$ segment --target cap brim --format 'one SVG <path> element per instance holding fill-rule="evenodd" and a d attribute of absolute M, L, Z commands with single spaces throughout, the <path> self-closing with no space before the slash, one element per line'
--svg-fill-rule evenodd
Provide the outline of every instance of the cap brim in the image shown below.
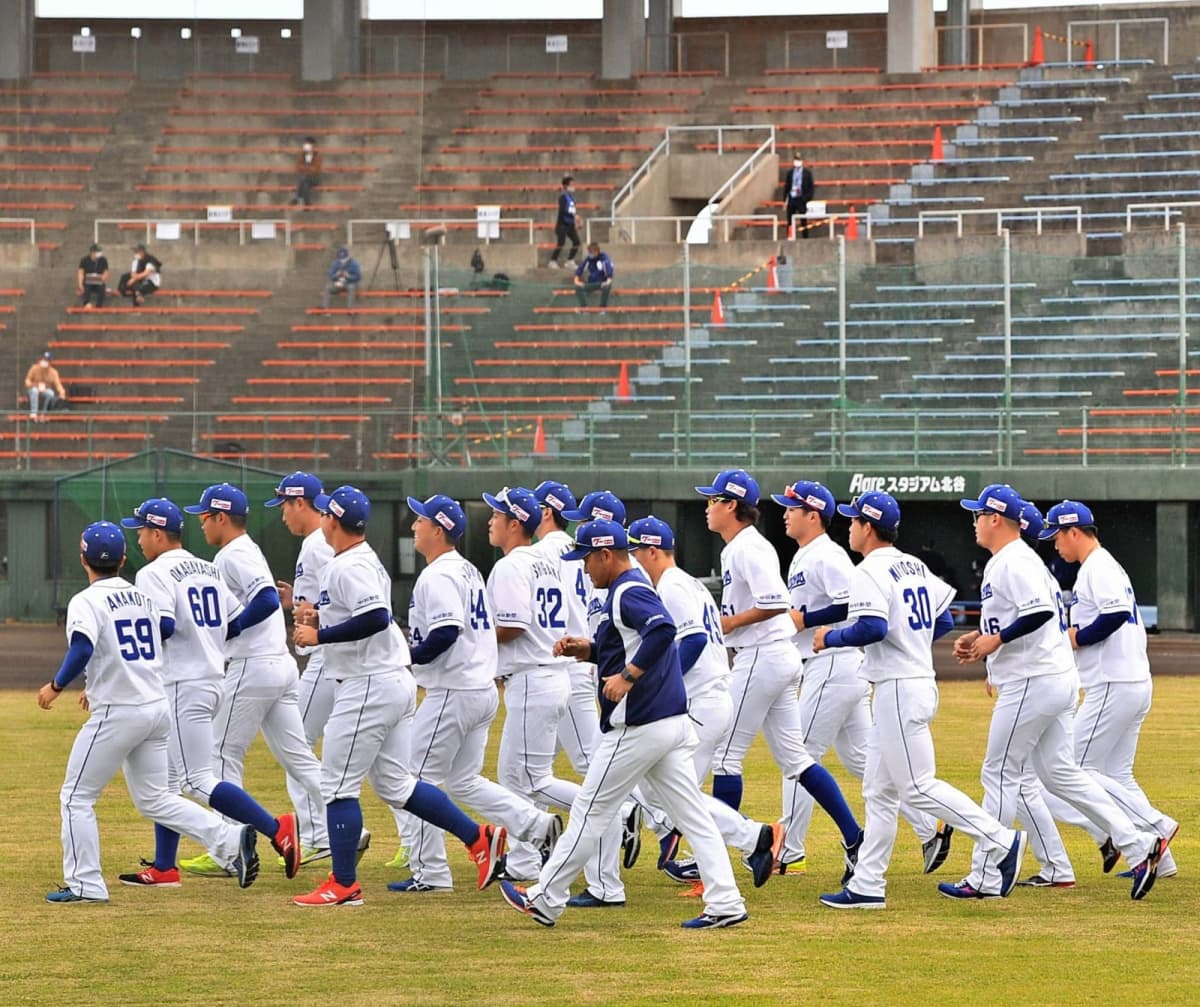
<path fill-rule="evenodd" d="M 982 504 L 977 500 L 972 498 L 970 499 L 964 499 L 960 500 L 960 505 L 963 509 L 974 512 L 984 511 L 989 509 L 986 504 Z"/>
<path fill-rule="evenodd" d="M 582 511 L 577 508 L 560 511 L 562 517 L 569 521 L 580 521 L 585 520 L 585 516 Z"/>
<path fill-rule="evenodd" d="M 323 513 L 327 512 L 329 504 L 331 501 L 331 496 L 327 494 L 319 494 L 314 498 L 313 503 L 314 507 Z"/>
<path fill-rule="evenodd" d="M 575 548 L 560 555 L 560 560 L 574 561 L 583 559 L 594 550 L 590 548 L 585 547 L 583 548 Z"/>
<path fill-rule="evenodd" d="M 1039 541 L 1045 541 L 1054 537 L 1061 529 L 1056 526 L 1044 528 L 1041 532 L 1039 532 L 1037 537 Z"/>
<path fill-rule="evenodd" d="M 139 529 L 147 526 L 144 520 L 134 517 L 120 518 L 120 526 L 127 529 Z"/>
<path fill-rule="evenodd" d="M 496 497 L 486 492 L 482 494 L 483 500 L 495 511 L 499 513 L 511 516 L 508 506 L 502 502 Z"/>
<path fill-rule="evenodd" d="M 429 520 L 430 516 L 426 510 L 423 502 L 412 496 L 407 496 L 406 501 L 407 505 L 412 512 L 418 516 Z"/>
<path fill-rule="evenodd" d="M 200 504 L 195 505 L 188 505 L 183 508 L 186 513 L 197 515 L 209 512 L 209 508 Z"/>
<path fill-rule="evenodd" d="M 277 495 L 277 496 L 263 503 L 263 506 L 272 508 L 280 506 L 289 498 Z"/>
<path fill-rule="evenodd" d="M 704 496 L 708 497 L 720 495 L 720 491 L 711 486 L 696 486 L 694 488 L 696 492 Z"/>
<path fill-rule="evenodd" d="M 837 506 L 837 513 L 843 517 L 852 518 L 858 518 L 863 516 L 856 508 L 849 504 L 841 504 Z"/>
<path fill-rule="evenodd" d="M 778 494 L 771 494 L 771 499 L 778 504 L 786 508 L 798 508 L 804 506 L 804 502 L 795 498 L 791 498 Z"/>

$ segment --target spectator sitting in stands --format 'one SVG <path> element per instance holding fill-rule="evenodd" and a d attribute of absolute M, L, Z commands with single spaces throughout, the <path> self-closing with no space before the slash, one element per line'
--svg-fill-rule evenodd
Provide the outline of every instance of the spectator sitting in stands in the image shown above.
<path fill-rule="evenodd" d="M 313 189 L 320 184 L 321 164 L 321 154 L 316 148 L 316 140 L 310 136 L 305 138 L 296 162 L 297 184 L 295 193 L 290 202 L 290 206 L 301 202 L 306 206 L 311 205 Z"/>
<path fill-rule="evenodd" d="M 40 360 L 31 366 L 26 375 L 24 382 L 29 401 L 30 417 L 31 422 L 46 422 L 46 413 L 50 411 L 57 400 L 65 400 L 67 395 L 57 370 L 51 365 L 52 355 L 51 351 L 45 351 Z"/>
<path fill-rule="evenodd" d="M 161 282 L 161 273 L 162 263 L 155 256 L 148 252 L 144 244 L 139 243 L 132 248 L 136 255 L 131 264 L 129 272 L 122 274 L 118 284 L 119 295 L 130 297 L 135 307 L 140 306 L 146 297 L 156 292 Z"/>
<path fill-rule="evenodd" d="M 329 268 L 327 281 L 322 295 L 321 304 L 322 308 L 329 308 L 331 296 L 336 293 L 346 293 L 346 308 L 353 308 L 357 286 L 361 280 L 361 268 L 345 246 L 339 246 Z"/>
<path fill-rule="evenodd" d="M 605 314 L 615 272 L 614 265 L 608 254 L 601 251 L 598 243 L 593 242 L 587 246 L 588 254 L 576 270 L 574 279 L 576 296 L 581 309 L 587 307 L 589 293 L 595 290 L 600 290 L 600 300 L 601 314 Z"/>
<path fill-rule="evenodd" d="M 103 307 L 105 300 L 109 275 L 109 266 L 99 244 L 91 244 L 88 255 L 81 259 L 77 268 L 77 292 L 81 298 L 81 304 L 86 309 Z"/>

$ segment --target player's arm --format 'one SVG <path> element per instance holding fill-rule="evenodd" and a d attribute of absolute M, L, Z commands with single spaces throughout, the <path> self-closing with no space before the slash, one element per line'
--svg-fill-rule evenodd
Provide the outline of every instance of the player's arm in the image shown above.
<path fill-rule="evenodd" d="M 675 582 L 669 582 L 665 577 L 659 584 L 658 591 L 664 607 L 676 626 L 675 641 L 678 649 L 681 670 L 684 675 L 696 664 L 708 643 L 709 637 L 703 623 L 703 612 L 695 602 L 695 596 Z"/>
<path fill-rule="evenodd" d="M 620 674 L 605 677 L 602 681 L 604 696 L 614 702 L 618 702 L 633 689 L 645 670 L 661 660 L 675 641 L 676 628 L 660 599 L 648 585 L 633 585 L 622 591 L 613 611 L 614 617 L 620 625 L 635 630 L 641 639 L 638 649 Z"/>
<path fill-rule="evenodd" d="M 1072 627 L 1069 632 L 1073 649 L 1079 649 L 1086 646 L 1093 646 L 1102 642 L 1118 630 L 1123 625 L 1130 621 L 1130 614 L 1125 611 L 1101 611 L 1095 620 L 1086 626 L 1080 627 Z"/>
<path fill-rule="evenodd" d="M 229 621 L 227 629 L 227 639 L 233 639 L 246 630 L 264 621 L 282 607 L 280 597 L 274 586 L 267 585 L 261 588 L 237 616 Z"/>
<path fill-rule="evenodd" d="M 524 633 L 533 624 L 533 586 L 527 571 L 516 563 L 500 561 L 487 582 L 488 597 L 495 613 L 497 642 L 501 644 L 511 642 Z"/>
<path fill-rule="evenodd" d="M 37 698 L 38 704 L 42 709 L 49 709 L 59 694 L 84 671 L 94 651 L 94 643 L 82 630 L 75 630 L 71 635 L 69 648 L 58 670 L 52 680 L 40 688 Z"/>
<path fill-rule="evenodd" d="M 1030 634 L 1052 619 L 1055 613 L 1053 604 L 1044 598 L 1044 586 L 1023 576 L 1022 571 L 1010 569 L 1004 583 L 1000 587 L 1008 597 L 1032 599 L 1018 607 L 1018 617 L 995 633 L 981 633 L 964 651 L 964 657 L 959 657 L 960 663 L 981 660 L 995 652 L 1003 645 Z"/>
<path fill-rule="evenodd" d="M 465 627 L 465 614 L 462 597 L 456 584 L 448 577 L 425 574 L 425 583 L 421 585 L 420 606 L 425 615 L 426 632 L 423 638 L 411 651 L 411 660 L 414 665 L 427 665 L 452 648 Z"/>
<path fill-rule="evenodd" d="M 839 629 L 830 630 L 827 625 L 817 627 L 814 633 L 813 648 L 815 654 L 830 648 L 851 647 L 861 647 L 882 641 L 887 635 L 889 628 L 887 616 L 889 609 L 888 599 L 883 591 L 870 575 L 860 567 L 853 570 L 847 592 L 847 608 L 846 617 L 854 620 L 850 625 Z"/>

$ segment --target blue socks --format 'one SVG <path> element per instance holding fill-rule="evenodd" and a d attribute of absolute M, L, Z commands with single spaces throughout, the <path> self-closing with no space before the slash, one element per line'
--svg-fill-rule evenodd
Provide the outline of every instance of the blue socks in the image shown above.
<path fill-rule="evenodd" d="M 277 820 L 241 788 L 228 782 L 220 782 L 214 788 L 209 798 L 209 804 L 215 811 L 229 818 L 251 826 L 259 833 L 269 839 L 273 838 L 278 828 Z"/>
<path fill-rule="evenodd" d="M 857 842 L 861 830 L 836 781 L 824 767 L 815 763 L 799 775 L 799 782 L 815 801 L 835 822 L 842 834 L 844 845 L 850 846 Z"/>
<path fill-rule="evenodd" d="M 154 867 L 160 871 L 168 871 L 176 866 L 177 852 L 180 838 L 179 834 L 162 825 L 154 823 L 155 845 Z"/>
<path fill-rule="evenodd" d="M 333 876 L 340 885 L 351 886 L 356 880 L 357 849 L 363 826 L 363 821 L 360 803 L 356 798 L 341 798 L 326 805 L 327 823 L 330 844 Z"/>
<path fill-rule="evenodd" d="M 720 775 L 714 774 L 713 778 L 712 793 L 715 798 L 735 809 L 739 811 L 743 793 L 743 779 L 741 775 Z"/>
<path fill-rule="evenodd" d="M 412 794 L 403 809 L 424 820 L 454 835 L 468 847 L 475 843 L 479 835 L 479 825 L 466 816 L 440 789 L 423 781 L 418 781 Z"/>

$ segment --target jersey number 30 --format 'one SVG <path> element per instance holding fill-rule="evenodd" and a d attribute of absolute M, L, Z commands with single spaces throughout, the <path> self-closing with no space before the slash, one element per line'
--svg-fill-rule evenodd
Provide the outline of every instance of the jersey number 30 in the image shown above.
<path fill-rule="evenodd" d="M 933 620 L 930 600 L 926 586 L 921 586 L 915 590 L 911 588 L 905 589 L 902 595 L 903 601 L 910 606 L 910 613 L 908 619 L 908 626 L 915 630 L 928 629 L 933 626 Z"/>
<path fill-rule="evenodd" d="M 124 661 L 151 660 L 155 658 L 156 652 L 152 626 L 149 619 L 144 618 L 135 620 L 116 620 L 114 624 L 117 638 L 120 648 L 120 656 Z"/>

